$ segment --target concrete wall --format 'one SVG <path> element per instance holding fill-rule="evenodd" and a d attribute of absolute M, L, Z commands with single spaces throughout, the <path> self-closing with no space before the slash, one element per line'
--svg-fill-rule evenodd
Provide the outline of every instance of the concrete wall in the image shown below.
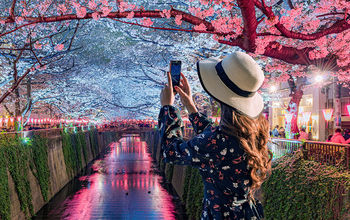
<path fill-rule="evenodd" d="M 49 200 L 56 194 L 70 181 L 75 177 L 69 177 L 66 172 L 66 166 L 63 153 L 61 136 L 54 135 L 56 136 L 49 137 L 48 148 L 48 164 L 50 172 L 50 185 L 48 199 Z M 38 212 L 46 203 L 43 198 L 41 194 L 40 186 L 38 181 L 35 177 L 30 169 L 28 169 L 28 179 L 30 183 L 31 192 L 32 196 L 32 201 L 34 208 L 34 213 Z M 11 207 L 11 219 L 25 219 L 26 217 L 24 213 L 20 209 L 20 204 L 11 175 L 8 172 L 8 180 L 10 193 Z M 98 132 L 98 154 L 102 152 L 110 143 L 117 140 L 121 136 L 115 132 Z M 82 151 L 81 153 L 82 161 L 84 167 L 98 155 L 93 155 L 89 132 L 85 132 L 85 138 L 87 146 L 87 163 L 85 163 L 85 159 Z M 76 176 L 79 173 L 75 173 Z"/>

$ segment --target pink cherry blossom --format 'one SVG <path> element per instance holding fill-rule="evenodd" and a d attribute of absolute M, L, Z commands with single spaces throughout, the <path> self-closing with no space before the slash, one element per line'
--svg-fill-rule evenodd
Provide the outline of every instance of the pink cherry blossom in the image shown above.
<path fill-rule="evenodd" d="M 65 5 L 63 4 L 59 4 L 58 9 L 57 7 L 59 14 L 61 11 L 63 15 L 64 14 L 67 12 L 67 9 Z"/>
<path fill-rule="evenodd" d="M 24 18 L 22 17 L 16 17 L 16 22 L 17 24 L 21 24 L 24 20 Z"/>
<path fill-rule="evenodd" d="M 100 15 L 98 12 L 94 12 L 93 14 L 92 12 L 92 18 L 95 20 L 99 20 L 101 16 Z"/>
<path fill-rule="evenodd" d="M 176 15 L 175 18 L 175 22 L 177 25 L 181 25 L 182 23 L 182 15 Z"/>
<path fill-rule="evenodd" d="M 81 7 L 76 9 L 77 11 L 77 17 L 80 18 L 84 18 L 86 16 L 87 12 L 86 8 L 85 7 Z"/>
<path fill-rule="evenodd" d="M 102 5 L 107 6 L 108 6 L 108 1 L 106 0 L 102 0 L 100 1 Z"/>
<path fill-rule="evenodd" d="M 112 11 L 112 7 L 108 7 L 104 6 L 106 7 L 102 7 L 102 17 L 104 17 L 108 16 L 111 11 Z"/>
<path fill-rule="evenodd" d="M 64 49 L 64 45 L 62 44 L 58 44 L 55 46 L 55 50 L 58 51 L 62 51 Z"/>
<path fill-rule="evenodd" d="M 37 41 L 34 45 L 34 48 L 37 49 L 42 49 L 42 44 L 41 44 L 38 42 Z"/>
<path fill-rule="evenodd" d="M 131 19 L 133 18 L 135 13 L 133 12 L 134 11 L 130 12 L 126 18 Z"/>
<path fill-rule="evenodd" d="M 199 31 L 206 31 L 207 30 L 206 26 L 202 23 L 199 25 L 197 25 L 193 27 L 194 30 Z"/>
<path fill-rule="evenodd" d="M 97 5 L 94 0 L 90 0 L 88 4 L 89 8 L 93 10 L 95 10 L 97 7 Z"/>
<path fill-rule="evenodd" d="M 167 17 L 165 18 L 170 19 L 171 15 L 171 14 L 170 10 L 168 10 L 164 9 L 162 12 L 161 16 L 163 17 Z"/>
<path fill-rule="evenodd" d="M 153 21 L 149 18 L 143 18 L 140 22 L 142 25 L 146 26 L 150 27 L 149 26 L 153 25 Z"/>

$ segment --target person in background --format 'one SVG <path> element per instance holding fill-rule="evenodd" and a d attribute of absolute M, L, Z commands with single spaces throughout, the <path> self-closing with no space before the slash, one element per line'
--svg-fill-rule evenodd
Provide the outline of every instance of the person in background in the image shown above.
<path fill-rule="evenodd" d="M 348 141 L 350 138 L 350 129 L 346 129 L 344 133 L 344 136 L 343 136 L 346 141 Z"/>
<path fill-rule="evenodd" d="M 332 139 L 333 135 L 329 135 L 326 141 L 327 142 L 331 142 L 331 137 Z"/>
<path fill-rule="evenodd" d="M 272 132 L 272 136 L 274 137 L 278 137 L 279 135 L 279 130 L 278 132 L 279 126 L 280 125 L 276 125 Z"/>
<path fill-rule="evenodd" d="M 341 129 L 339 128 L 338 127 L 335 131 L 335 132 L 332 137 L 330 142 L 342 144 L 348 144 L 350 143 L 350 139 L 349 139 L 346 141 L 342 135 L 341 133 Z"/>
<path fill-rule="evenodd" d="M 285 131 L 284 127 L 281 126 L 279 129 L 279 137 L 284 138 L 285 138 Z"/>
<path fill-rule="evenodd" d="M 308 136 L 309 136 L 307 132 L 306 134 L 305 128 L 301 128 L 300 133 L 298 140 L 300 141 L 301 140 L 308 140 Z"/>
<path fill-rule="evenodd" d="M 312 134 L 312 132 L 310 130 L 308 133 L 308 140 L 312 140 L 313 139 Z"/>

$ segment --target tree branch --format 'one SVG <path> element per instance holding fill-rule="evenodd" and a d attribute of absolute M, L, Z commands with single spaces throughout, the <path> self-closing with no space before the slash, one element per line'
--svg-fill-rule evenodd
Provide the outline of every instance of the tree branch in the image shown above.
<path fill-rule="evenodd" d="M 10 10 L 10 20 L 11 18 L 14 22 L 15 20 L 15 8 L 17 0 L 13 0 L 12 3 Z"/>
<path fill-rule="evenodd" d="M 329 27 L 323 29 L 311 34 L 304 34 L 288 30 L 285 26 L 278 22 L 275 26 L 281 33 L 284 37 L 289 38 L 303 40 L 309 41 L 318 39 L 322 37 L 330 34 L 334 34 L 342 32 L 348 29 L 350 29 L 350 23 L 348 23 L 344 18 L 343 20 L 339 20 Z M 255 5 L 270 19 L 274 19 L 275 15 L 276 16 L 272 10 L 272 7 L 268 7 L 259 2 L 259 0 L 255 0 Z"/>
<path fill-rule="evenodd" d="M 244 34 L 243 46 L 249 50 L 247 51 L 254 52 L 255 50 L 256 46 L 255 42 L 257 37 L 256 30 L 258 24 L 255 12 L 255 9 L 254 0 L 238 0 L 238 5 L 241 10 L 242 18 L 243 16 L 244 29 L 243 36 Z"/>

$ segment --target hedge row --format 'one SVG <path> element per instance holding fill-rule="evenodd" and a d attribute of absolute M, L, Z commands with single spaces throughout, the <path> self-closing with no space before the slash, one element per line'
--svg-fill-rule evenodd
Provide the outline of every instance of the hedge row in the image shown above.
<path fill-rule="evenodd" d="M 332 166 L 323 165 L 314 161 L 304 160 L 301 151 L 292 154 L 286 155 L 273 163 L 273 168 L 271 176 L 265 181 L 262 187 L 264 210 L 266 219 L 343 219 L 350 219 L 350 173 L 344 171 Z M 186 208 L 186 213 L 189 219 L 200 219 L 202 209 L 203 187 L 202 180 L 198 170 L 188 166 L 186 169 L 182 200 Z M 166 179 L 171 182 L 174 166 L 162 163 Z"/>
<path fill-rule="evenodd" d="M 0 137 L 0 219 L 6 220 L 10 219 L 11 213 L 10 207 L 11 205 L 8 181 L 8 174 L 10 174 L 14 182 L 16 191 L 19 199 L 21 211 L 24 212 L 27 218 L 34 214 L 31 191 L 27 173 L 29 167 L 39 183 L 41 191 L 44 201 L 48 201 L 50 184 L 50 172 L 48 164 L 48 139 L 35 134 L 31 139 L 18 137 L 18 136 L 2 134 Z M 83 167 L 83 163 L 82 152 L 86 165 L 88 158 L 88 150 L 84 132 L 73 133 L 65 132 L 61 132 L 64 158 L 66 164 L 67 174 L 71 177 L 79 172 Z M 97 130 L 90 130 L 89 135 L 91 145 L 91 149 L 94 157 L 98 154 Z"/>
<path fill-rule="evenodd" d="M 293 154 L 287 155 L 281 158 L 274 163 L 272 173 L 269 179 L 262 185 L 264 201 L 264 208 L 267 219 L 348 219 L 350 211 L 350 173 L 344 171 L 332 166 L 323 165 L 314 161 L 304 160 L 301 150 Z"/>
<path fill-rule="evenodd" d="M 31 141 L 15 136 L 0 135 L 0 161 L 1 159 L 0 168 L 0 219 L 10 219 L 11 214 L 10 209 L 11 204 L 10 199 L 8 181 L 8 173 L 10 174 L 14 182 L 15 187 L 20 203 L 20 207 L 27 217 L 34 214 L 30 185 L 27 174 L 28 167 L 32 172 L 39 182 L 41 192 L 45 201 L 48 199 L 50 173 L 48 165 L 47 139 L 38 136 L 34 136 Z"/>

